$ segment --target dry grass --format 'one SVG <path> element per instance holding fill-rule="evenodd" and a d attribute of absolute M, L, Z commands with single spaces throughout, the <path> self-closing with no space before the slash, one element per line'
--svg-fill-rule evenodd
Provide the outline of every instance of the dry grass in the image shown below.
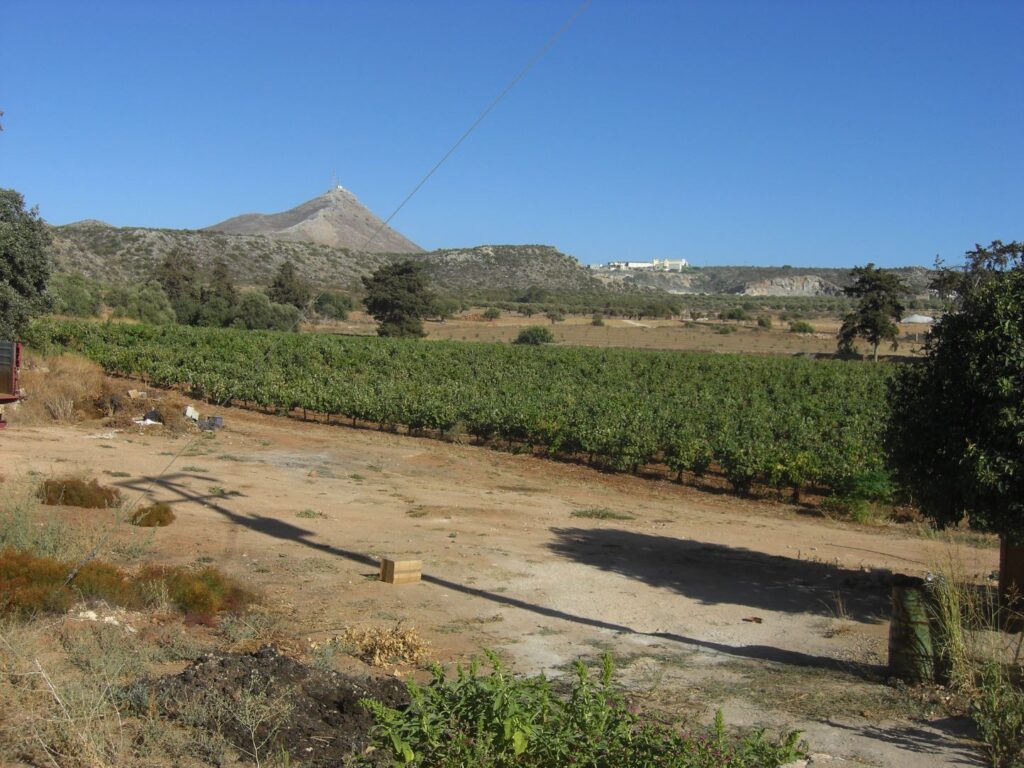
<path fill-rule="evenodd" d="M 141 527 L 164 527 L 169 525 L 177 518 L 169 505 L 163 502 L 158 502 L 151 505 L 139 508 L 134 511 L 129 518 L 129 522 L 133 525 Z"/>
<path fill-rule="evenodd" d="M 99 485 L 96 480 L 86 481 L 79 478 L 67 477 L 60 479 L 51 479 L 43 481 L 39 487 L 39 497 L 43 504 L 51 506 L 69 506 L 93 509 L 106 509 L 121 506 L 121 495 L 119 490 Z"/>
<path fill-rule="evenodd" d="M 429 643 L 421 637 L 414 628 L 404 626 L 400 623 L 392 626 L 377 626 L 366 628 L 348 628 L 335 640 L 350 653 L 371 666 L 383 666 L 391 664 L 416 664 L 428 657 Z"/>
<path fill-rule="evenodd" d="M 26 397 L 12 413 L 12 421 L 26 424 L 57 423 L 73 423 L 82 418 L 90 418 L 98 415 L 98 403 L 109 393 L 105 375 L 100 367 L 87 359 L 71 355 L 62 355 L 45 358 L 27 353 L 25 364 L 19 378 L 19 384 L 25 391 Z"/>

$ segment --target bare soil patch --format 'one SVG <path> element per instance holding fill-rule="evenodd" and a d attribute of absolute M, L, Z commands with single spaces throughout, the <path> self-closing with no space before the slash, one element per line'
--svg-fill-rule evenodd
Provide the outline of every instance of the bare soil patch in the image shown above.
<path fill-rule="evenodd" d="M 982 583 L 997 566 L 998 552 L 987 540 L 923 537 L 911 526 L 868 527 L 808 516 L 802 507 L 780 500 L 752 500 L 629 475 L 609 475 L 583 466 L 388 433 L 321 425 L 226 408 L 224 431 L 199 435 L 117 431 L 97 423 L 10 427 L 0 441 L 0 462 L 45 476 L 56 465 L 84 476 L 104 476 L 131 504 L 139 497 L 168 504 L 178 518 L 172 526 L 145 531 L 152 539 L 150 558 L 163 565 L 219 566 L 287 619 L 281 631 L 312 661 L 315 647 L 341 635 L 346 628 L 401 621 L 416 626 L 442 663 L 464 661 L 484 647 L 495 649 L 517 672 L 561 674 L 575 658 L 614 654 L 632 696 L 674 714 L 707 719 L 719 705 L 751 727 L 789 725 L 808 729 L 814 749 L 843 757 L 849 765 L 962 766 L 971 742 L 928 701 L 904 703 L 885 682 L 889 573 L 924 575 L 955 546 L 965 571 Z M 424 581 L 397 587 L 377 580 L 379 557 L 423 560 Z M 336 672 L 366 676 L 372 669 L 355 657 L 337 653 L 330 663 Z M 573 511 L 607 509 L 633 519 L 574 518 Z M 383 673 L 421 676 L 423 671 L 400 664 L 382 667 Z"/>

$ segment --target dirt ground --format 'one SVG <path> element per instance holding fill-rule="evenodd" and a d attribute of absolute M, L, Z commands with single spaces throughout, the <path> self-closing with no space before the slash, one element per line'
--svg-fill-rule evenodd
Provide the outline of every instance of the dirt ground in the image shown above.
<path fill-rule="evenodd" d="M 772 329 L 758 329 L 755 322 L 729 323 L 714 321 L 687 324 L 678 320 L 634 320 L 618 318 L 605 318 L 603 326 L 593 326 L 590 316 L 567 316 L 565 320 L 554 324 L 541 315 L 529 317 L 508 313 L 493 321 L 485 320 L 477 309 L 443 322 L 428 322 L 423 325 L 429 339 L 442 339 L 490 342 L 511 342 L 525 326 L 544 325 L 551 330 L 557 344 L 705 352 L 771 354 L 832 354 L 836 352 L 836 334 L 840 323 L 836 318 L 809 319 L 816 332 L 812 334 L 797 334 L 789 331 L 789 324 L 775 317 Z M 901 341 L 896 351 L 885 345 L 878 351 L 881 357 L 919 355 L 928 326 L 904 324 L 900 328 Z M 346 334 L 371 335 L 376 333 L 376 323 L 363 312 L 353 312 L 348 321 L 326 323 L 309 329 Z M 858 350 L 863 354 L 870 353 L 866 344 L 858 343 Z M 722 327 L 735 328 L 734 332 L 720 333 Z"/>
<path fill-rule="evenodd" d="M 950 554 L 950 540 L 918 535 L 906 527 L 869 528 L 833 522 L 790 504 L 752 500 L 467 445 L 311 423 L 226 408 L 222 432 L 179 436 L 108 429 L 94 422 L 73 427 L 13 425 L 0 435 L 0 461 L 4 467 L 51 476 L 80 473 L 122 488 L 129 501 L 141 496 L 173 505 L 177 522 L 154 532 L 153 558 L 170 564 L 213 563 L 261 592 L 270 607 L 284 614 L 297 648 L 329 640 L 346 628 L 400 621 L 418 628 L 443 664 L 467 659 L 482 648 L 496 649 L 517 672 L 562 674 L 574 659 L 613 653 L 623 682 L 649 706 L 705 722 L 720 707 L 730 724 L 803 729 L 820 762 L 837 765 L 932 766 L 982 765 L 960 721 L 947 719 L 931 697 L 885 684 L 889 572 L 925 574 Z M 972 538 L 961 541 L 955 553 L 967 572 L 984 580 L 997 566 L 997 549 Z M 379 557 L 422 559 L 425 578 L 418 584 L 392 586 L 377 580 Z M 631 519 L 593 519 L 572 513 L 592 509 L 612 510 Z"/>

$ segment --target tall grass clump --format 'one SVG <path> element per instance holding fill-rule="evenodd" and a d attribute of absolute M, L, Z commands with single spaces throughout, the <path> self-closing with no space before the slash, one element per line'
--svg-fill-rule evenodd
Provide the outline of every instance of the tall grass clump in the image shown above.
<path fill-rule="evenodd" d="M 727 734 L 720 713 L 710 734 L 687 735 L 635 713 L 612 683 L 613 668 L 610 656 L 605 656 L 601 673 L 596 678 L 579 662 L 569 694 L 561 697 L 545 677 L 518 677 L 506 672 L 494 654 L 487 654 L 492 671 L 482 675 L 476 662 L 450 679 L 438 666 L 427 686 L 407 683 L 412 703 L 401 711 L 367 699 L 363 702 L 376 719 L 371 733 L 376 747 L 404 766 L 458 766 L 546 768 L 569 765 L 616 766 L 663 766 L 667 768 L 739 768 L 783 765 L 802 756 L 798 732 L 773 741 L 761 730 L 741 739 Z"/>
<path fill-rule="evenodd" d="M 1015 604 L 1011 599 L 1000 605 L 996 590 L 978 585 L 965 574 L 957 558 L 951 554 L 938 570 L 939 575 L 931 586 L 933 642 L 935 649 L 937 674 L 956 692 L 955 705 L 969 716 L 977 727 L 987 759 L 993 768 L 1021 768 L 1024 764 L 1024 659 L 1021 654 L 1024 633 L 1003 631 L 1003 627 L 1020 626 L 1021 614 L 1006 606 Z"/>

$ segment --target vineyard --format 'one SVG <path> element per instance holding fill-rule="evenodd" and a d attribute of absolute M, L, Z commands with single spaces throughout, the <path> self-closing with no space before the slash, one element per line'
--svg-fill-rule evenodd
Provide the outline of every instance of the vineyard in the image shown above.
<path fill-rule="evenodd" d="M 756 484 L 798 490 L 810 486 L 842 490 L 867 477 L 878 477 L 884 470 L 881 436 L 886 416 L 885 390 L 890 367 L 849 362 L 783 358 L 666 353 L 570 347 L 526 348 L 510 345 L 412 341 L 323 335 L 41 320 L 34 325 L 28 341 L 40 351 L 72 350 L 96 361 L 112 374 L 141 377 L 157 386 L 180 387 L 212 402 L 245 404 L 283 413 L 299 409 L 388 428 L 468 434 L 480 439 L 543 449 L 553 455 L 574 456 L 620 471 L 661 463 L 679 476 L 720 472 L 736 491 L 747 492 Z"/>

